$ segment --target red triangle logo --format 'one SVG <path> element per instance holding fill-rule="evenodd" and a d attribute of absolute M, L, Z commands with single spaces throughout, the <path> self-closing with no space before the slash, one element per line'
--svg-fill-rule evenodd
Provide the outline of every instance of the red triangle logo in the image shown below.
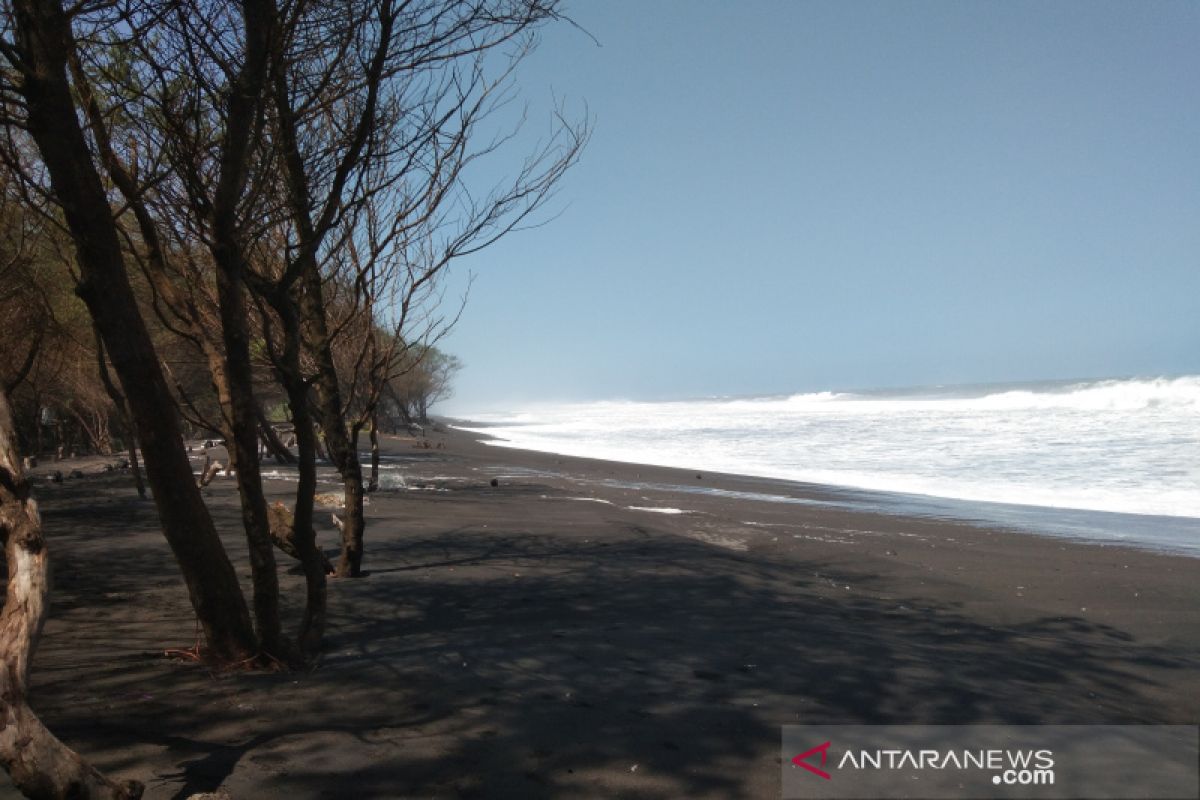
<path fill-rule="evenodd" d="M 831 775 L 827 772 L 812 765 L 807 763 L 807 759 L 819 753 L 821 766 L 826 765 L 829 749 L 832 743 L 829 741 L 812 748 L 792 758 L 792 763 L 797 766 L 801 767 L 816 775 L 827 780 L 831 780 Z"/>

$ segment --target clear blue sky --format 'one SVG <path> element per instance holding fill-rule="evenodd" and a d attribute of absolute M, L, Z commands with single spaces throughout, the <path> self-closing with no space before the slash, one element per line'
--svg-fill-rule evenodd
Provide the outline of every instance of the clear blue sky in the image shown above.
<path fill-rule="evenodd" d="M 605 0 L 575 3 L 569 12 L 601 45 L 567 25 L 550 27 L 518 76 L 537 123 L 553 95 L 591 110 L 594 139 L 555 201 L 563 215 L 544 228 L 517 235 L 459 266 L 477 275 L 465 316 L 444 346 L 467 364 L 443 413 L 513 407 L 532 400 L 623 398 L 647 399 L 1014 380 L 1200 372 L 1200 3 L 1168 2 L 735 2 Z"/>

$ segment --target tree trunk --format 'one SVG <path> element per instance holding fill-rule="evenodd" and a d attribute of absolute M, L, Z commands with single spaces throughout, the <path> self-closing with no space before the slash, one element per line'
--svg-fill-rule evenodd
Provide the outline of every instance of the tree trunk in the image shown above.
<path fill-rule="evenodd" d="M 342 549 L 336 573 L 337 577 L 360 577 L 364 547 L 363 476 L 356 445 L 348 433 L 344 417 L 337 371 L 332 353 L 331 337 L 328 330 L 319 272 L 313 264 L 302 272 L 299 304 L 308 340 L 309 352 L 316 364 L 315 388 L 321 424 L 329 457 L 343 479 L 346 517 L 342 529 Z"/>
<path fill-rule="evenodd" d="M 341 532 L 342 536 L 342 548 L 336 574 L 339 577 L 360 577 L 363 554 L 365 525 L 364 508 L 364 494 L 361 465 L 355 455 L 346 466 L 343 475 L 345 506 L 345 517 Z"/>
<path fill-rule="evenodd" d="M 261 480 L 258 447 L 257 403 L 254 396 L 246 302 L 244 242 L 238 222 L 238 205 L 244 193 L 247 176 L 247 158 L 252 145 L 253 121 L 259 112 L 270 40 L 266 3 L 241 3 L 245 40 L 245 58 L 225 98 L 225 130 L 221 142 L 219 175 L 210 207 L 212 230 L 211 252 L 217 267 L 216 284 L 224 357 L 224 390 L 222 401 L 230 428 L 226 440 L 231 466 L 236 469 L 243 522 L 252 570 L 255 614 L 261 648 L 278 657 L 285 655 L 280 626 L 278 580 L 270 531 L 270 522 Z"/>
<path fill-rule="evenodd" d="M 317 546 L 313 524 L 313 510 L 316 487 L 316 435 L 308 407 L 308 387 L 297 370 L 297 379 L 286 386 L 293 415 L 298 449 L 298 482 L 293 512 L 294 542 L 305 570 L 306 582 L 306 606 L 298 640 L 303 654 L 310 656 L 319 652 L 326 624 L 327 606 L 327 582 L 323 556 Z"/>
<path fill-rule="evenodd" d="M 11 414 L 5 394 L 0 389 L 0 530 L 9 571 L 5 602 L 0 618 L 0 758 L 18 790 L 30 798 L 114 798 L 132 800 L 142 797 L 143 785 L 133 780 L 117 784 L 97 771 L 48 731 L 26 702 L 30 666 L 47 612 L 49 584 L 48 554 L 41 530 L 39 514 L 15 448 Z"/>
<path fill-rule="evenodd" d="M 224 350 L 224 368 L 219 387 L 220 402 L 228 417 L 229 431 L 224 432 L 231 467 L 236 470 L 243 525 L 247 541 L 252 574 L 255 619 L 261 647 L 267 654 L 286 660 L 286 645 L 282 640 L 279 605 L 278 577 L 271 538 L 267 502 L 263 491 L 258 453 L 258 421 L 252 387 L 252 370 L 249 348 L 249 336 L 240 267 L 227 253 L 218 252 L 217 286 Z"/>
<path fill-rule="evenodd" d="M 256 654 L 256 640 L 238 580 L 195 483 L 183 445 L 175 407 L 125 271 L 123 256 L 108 200 L 79 123 L 67 76 L 66 57 L 73 47 L 68 20 L 59 0 L 13 0 L 17 47 L 25 68 L 20 89 L 28 107 L 28 129 L 39 149 L 74 242 L 81 276 L 77 291 L 96 322 L 133 413 L 153 495 L 165 535 L 180 566 L 207 643 L 209 657 L 221 662 L 241 661 Z"/>
<path fill-rule="evenodd" d="M 135 428 L 133 424 L 127 406 L 122 411 L 122 422 L 125 427 L 130 465 L 136 489 L 140 498 L 146 499 L 146 487 L 141 472 L 138 454 L 138 449 Z"/>
<path fill-rule="evenodd" d="M 313 510 L 317 481 L 316 474 L 317 436 L 311 412 L 310 391 L 301 366 L 302 332 L 294 298 L 280 290 L 266 297 L 281 319 L 284 335 L 283 352 L 276 363 L 277 372 L 288 397 L 297 447 L 298 479 L 293 516 L 293 543 L 304 568 L 306 581 L 306 604 L 298 638 L 301 653 L 310 657 L 319 652 L 323 639 L 327 614 L 327 561 L 317 546 L 313 524 Z"/>
<path fill-rule="evenodd" d="M 370 438 L 371 446 L 371 467 L 370 478 L 367 491 L 372 492 L 379 490 L 379 476 L 380 454 L 378 422 L 378 413 L 372 413 Z"/>

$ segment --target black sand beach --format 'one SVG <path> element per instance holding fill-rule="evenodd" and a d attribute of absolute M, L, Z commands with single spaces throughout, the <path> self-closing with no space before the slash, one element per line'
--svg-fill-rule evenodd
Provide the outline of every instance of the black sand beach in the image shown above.
<path fill-rule="evenodd" d="M 797 723 L 1196 723 L 1200 718 L 1200 560 L 843 507 L 837 491 L 754 479 L 568 458 L 480 445 L 464 433 L 431 434 L 429 450 L 406 438 L 388 439 L 387 476 L 402 475 L 407 485 L 371 495 L 364 579 L 331 582 L 328 650 L 311 674 L 210 674 L 201 667 L 161 657 L 165 647 L 189 647 L 196 640 L 190 608 L 150 503 L 137 500 L 123 473 L 93 474 L 55 486 L 34 470 L 55 570 L 51 615 L 34 662 L 32 704 L 52 730 L 104 770 L 146 781 L 148 798 L 173 798 L 222 788 L 235 798 L 312 797 L 778 798 L 780 725 Z M 207 497 L 241 574 L 248 575 L 233 480 L 217 479 Z M 304 592 L 298 568 L 279 553 L 285 601 L 294 624 Z M 336 534 L 323 513 L 319 540 L 332 556 Z M 294 484 L 272 479 L 270 498 L 287 500 Z M 793 502 L 763 501 L 754 494 L 790 497 Z"/>

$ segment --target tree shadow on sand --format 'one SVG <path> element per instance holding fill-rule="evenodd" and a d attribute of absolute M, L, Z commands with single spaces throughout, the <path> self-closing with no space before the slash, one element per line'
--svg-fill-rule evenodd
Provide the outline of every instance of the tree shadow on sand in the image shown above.
<path fill-rule="evenodd" d="M 114 526 L 106 546 L 60 546 L 67 568 L 92 577 L 118 571 L 119 576 L 64 591 L 57 635 L 73 637 L 39 657 L 42 697 L 51 727 L 108 769 L 157 769 L 150 795 L 179 797 L 241 782 L 276 796 L 448 796 L 569 798 L 621 794 L 646 798 L 778 796 L 780 725 L 804 723 L 1104 723 L 1178 721 L 1187 711 L 1162 706 L 1152 696 L 1171 675 L 1197 669 L 1196 654 L 1140 644 L 1124 631 L 1081 618 L 1038 618 L 1007 626 L 988 626 L 953 606 L 924 599 L 864 596 L 879 580 L 816 561 L 776 562 L 613 520 L 552 534 L 453 526 L 436 533 L 371 543 L 372 577 L 332 584 L 329 648 L 319 667 L 309 675 L 235 675 L 212 680 L 198 669 L 119 654 L 114 638 L 133 637 L 135 653 L 172 624 L 187 624 L 186 601 L 145 587 L 161 566 L 154 539 L 122 537 Z M 89 621 L 81 614 L 98 593 L 135 594 L 160 606 Z M 64 698 L 73 663 L 90 661 L 86 691 L 101 698 L 93 707 Z M 119 571 L 105 565 L 113 546 L 128 548 Z M 141 702 L 112 702 L 140 692 L 153 696 Z"/>

